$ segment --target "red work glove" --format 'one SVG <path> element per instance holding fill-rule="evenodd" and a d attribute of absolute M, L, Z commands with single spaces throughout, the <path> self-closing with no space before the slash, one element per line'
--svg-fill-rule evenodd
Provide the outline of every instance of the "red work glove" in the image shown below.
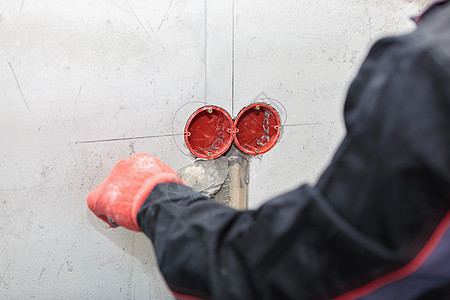
<path fill-rule="evenodd" d="M 141 231 L 137 222 L 137 215 L 140 208 L 150 193 L 157 184 L 167 182 L 174 182 L 183 183 L 176 172 L 167 165 L 152 155 L 144 153 L 140 153 L 119 161 L 105 180 L 99 185 L 88 195 L 87 200 L 88 207 L 93 211 L 95 215 L 113 227 L 120 226 L 136 231 Z"/>

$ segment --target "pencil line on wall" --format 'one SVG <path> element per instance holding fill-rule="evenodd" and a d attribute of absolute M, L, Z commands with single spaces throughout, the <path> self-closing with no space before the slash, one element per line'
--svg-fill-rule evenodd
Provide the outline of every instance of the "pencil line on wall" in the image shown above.
<path fill-rule="evenodd" d="M 78 141 L 74 143 L 76 144 L 85 144 L 92 143 L 111 142 L 119 141 L 132 140 L 145 139 L 156 138 L 167 137 L 180 136 L 184 134 L 162 134 L 160 135 L 150 135 L 146 136 L 126 137 L 119 138 L 101 139 L 96 140 Z"/>
<path fill-rule="evenodd" d="M 207 7 L 207 1 L 209 0 L 205 0 L 204 3 L 204 16 L 205 14 L 204 21 L 204 58 L 205 62 L 204 71 L 204 103 L 207 104 L 207 98 L 208 96 L 207 91 L 208 93 L 207 86 L 208 83 L 207 78 L 207 73 L 208 69 L 207 62 L 208 64 L 207 47 L 208 31 L 207 26 L 208 22 L 207 15 L 208 14 Z"/>
<path fill-rule="evenodd" d="M 28 111 L 31 113 L 30 107 L 29 106 L 27 100 L 26 100 L 21 87 L 19 81 L 13 68 L 11 63 L 9 62 L 8 61 L 9 66 L 15 80 L 20 93 L 22 97 L 22 99 Z"/>
<path fill-rule="evenodd" d="M 308 126 L 319 125 L 323 125 L 323 123 L 319 122 L 315 122 L 317 123 L 304 123 L 290 124 L 286 124 L 282 126 L 284 127 L 288 127 L 303 126 Z"/>
<path fill-rule="evenodd" d="M 232 104 L 231 102 L 232 110 L 232 117 L 234 117 L 235 87 L 235 0 L 233 0 L 232 5 L 232 83 L 231 81 L 232 88 L 231 86 L 232 92 Z"/>

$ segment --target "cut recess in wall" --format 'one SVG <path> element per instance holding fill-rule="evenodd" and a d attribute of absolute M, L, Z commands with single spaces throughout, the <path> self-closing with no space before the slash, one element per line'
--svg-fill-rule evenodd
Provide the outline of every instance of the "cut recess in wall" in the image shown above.
<path fill-rule="evenodd" d="M 187 147 L 197 158 L 206 160 L 198 160 L 190 165 L 179 170 L 180 175 L 187 185 L 223 204 L 229 205 L 237 209 L 247 209 L 247 193 L 249 165 L 249 156 L 262 154 L 270 150 L 278 141 L 282 127 L 279 115 L 276 109 L 267 103 L 258 102 L 247 106 L 241 110 L 235 120 L 221 107 L 208 105 L 199 108 L 191 115 L 186 123 L 184 134 L 185 143 Z M 226 158 L 220 156 L 226 152 Z M 233 141 L 236 147 L 231 146 Z"/>

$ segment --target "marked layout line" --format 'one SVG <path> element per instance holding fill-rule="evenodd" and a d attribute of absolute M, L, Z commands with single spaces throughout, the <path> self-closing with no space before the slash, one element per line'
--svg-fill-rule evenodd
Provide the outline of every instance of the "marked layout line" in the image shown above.
<path fill-rule="evenodd" d="M 232 117 L 235 117 L 234 113 L 235 95 L 235 0 L 233 0 L 232 5 L 232 79 L 231 86 L 232 92 Z"/>
<path fill-rule="evenodd" d="M 140 25 L 142 29 L 143 29 L 147 36 L 151 41 L 153 41 L 149 33 L 142 22 L 141 21 L 137 15 L 135 11 L 131 6 L 127 0 L 127 4 L 129 8 L 134 15 L 136 19 Z"/>
<path fill-rule="evenodd" d="M 161 28 L 166 19 L 170 9 L 171 9 L 172 5 L 172 4 L 174 0 L 171 0 L 171 1 L 162 20 L 161 21 L 161 22 L 157 29 L 157 31 L 158 33 Z"/>
<path fill-rule="evenodd" d="M 319 122 L 315 122 L 317 123 L 303 123 L 291 124 L 287 124 L 283 125 L 283 127 L 287 127 L 302 126 L 310 126 L 319 125 L 323 125 L 323 123 Z"/>
<path fill-rule="evenodd" d="M 207 28 L 208 20 L 207 16 L 208 14 L 207 0 L 204 0 L 204 50 L 204 62 L 205 60 L 204 67 L 204 104 L 206 105 L 207 103 L 208 91 L 207 87 L 208 83 L 207 78 L 208 72 L 208 68 L 207 64 L 208 60 L 207 48 L 208 42 L 208 26 Z"/>
<path fill-rule="evenodd" d="M 12 66 L 10 62 L 8 62 L 10 68 L 14 77 L 18 88 L 22 97 L 23 101 L 25 104 L 29 112 L 31 113 L 30 107 L 29 106 L 26 100 L 20 85 L 18 79 Z"/>
<path fill-rule="evenodd" d="M 146 136 L 126 137 L 119 138 L 101 139 L 97 140 L 79 141 L 75 142 L 75 144 L 86 144 L 91 143 L 110 142 L 120 141 L 129 140 L 146 139 L 155 138 L 166 137 L 181 136 L 185 134 L 162 134 L 160 135 L 150 135 Z"/>

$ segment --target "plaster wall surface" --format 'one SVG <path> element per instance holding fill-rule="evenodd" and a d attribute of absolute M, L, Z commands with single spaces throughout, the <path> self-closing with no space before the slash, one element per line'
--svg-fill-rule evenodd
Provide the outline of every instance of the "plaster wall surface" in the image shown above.
<path fill-rule="evenodd" d="M 189 115 L 204 103 L 221 105 L 235 117 L 241 108 L 261 98 L 273 98 L 285 122 L 283 137 L 271 151 L 251 161 L 250 186 L 250 207 L 256 207 L 273 196 L 305 182 L 314 182 L 329 160 L 343 135 L 342 108 L 346 90 L 371 44 L 379 37 L 409 31 L 414 27 L 407 17 L 418 12 L 428 1 L 397 0 L 387 1 L 343 0 L 333 1 L 219 1 L 189 0 L 185 1 L 101 0 L 57 1 L 0 0 L 0 299 L 172 299 L 158 270 L 150 241 L 142 234 L 133 233 L 121 228 L 112 230 L 89 211 L 85 203 L 86 195 L 104 179 L 118 160 L 139 152 L 153 153 L 177 170 L 194 160 L 183 143 L 183 126 Z"/>

